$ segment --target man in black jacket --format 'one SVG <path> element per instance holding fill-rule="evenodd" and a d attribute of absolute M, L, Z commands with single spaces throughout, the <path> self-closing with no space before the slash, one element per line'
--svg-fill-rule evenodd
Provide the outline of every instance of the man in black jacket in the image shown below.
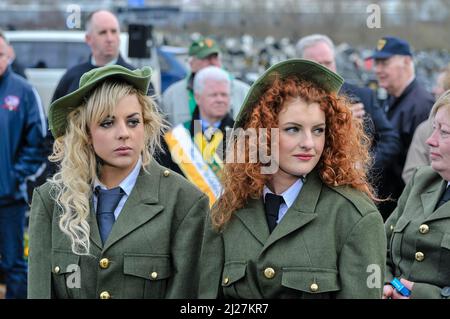
<path fill-rule="evenodd" d="M 346 82 L 341 89 L 340 94 L 345 94 L 353 101 L 352 110 L 354 117 L 361 118 L 364 122 L 365 129 L 369 136 L 373 137 L 373 143 L 372 150 L 374 161 L 371 173 L 374 185 L 380 190 L 389 182 L 384 175 L 384 172 L 397 161 L 400 150 L 400 143 L 398 134 L 388 120 L 385 114 L 378 104 L 374 92 L 367 88 L 361 88 Z M 301 38 L 297 44 L 297 52 L 300 57 L 318 62 L 336 73 L 334 45 L 330 38 L 325 35 L 316 34 Z"/>
<path fill-rule="evenodd" d="M 391 182 L 385 185 L 384 194 L 389 195 L 395 199 L 399 197 L 405 185 L 401 176 L 406 158 L 407 152 L 410 146 L 415 129 L 422 122 L 427 119 L 432 106 L 434 103 L 434 97 L 424 87 L 420 85 L 415 76 L 414 64 L 411 50 L 409 44 L 405 40 L 398 38 L 389 36 L 385 36 L 378 41 L 376 49 L 371 57 L 375 60 L 375 69 L 380 88 L 382 86 L 390 94 L 383 107 L 389 120 L 393 126 L 399 133 L 401 145 L 401 152 L 398 160 L 389 167 L 386 173 Z M 395 204 L 386 203 L 386 212 L 391 211 L 395 208 Z"/>

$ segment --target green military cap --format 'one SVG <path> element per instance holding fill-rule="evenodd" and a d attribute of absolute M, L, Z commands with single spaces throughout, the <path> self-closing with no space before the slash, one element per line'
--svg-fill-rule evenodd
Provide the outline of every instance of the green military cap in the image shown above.
<path fill-rule="evenodd" d="M 312 82 L 322 88 L 329 93 L 333 92 L 338 93 L 344 81 L 342 77 L 323 66 L 313 61 L 302 59 L 290 59 L 278 63 L 272 66 L 267 70 L 254 82 L 246 96 L 235 122 L 234 128 L 243 127 L 248 117 L 263 93 L 274 81 L 277 77 L 282 79 L 291 76 L 296 76 L 298 79 Z"/>
<path fill-rule="evenodd" d="M 92 90 L 103 82 L 108 79 L 113 79 L 125 81 L 133 86 L 144 95 L 146 95 L 150 84 L 151 75 L 152 71 L 150 67 L 145 67 L 141 69 L 137 69 L 133 71 L 119 65 L 109 65 L 93 69 L 83 74 L 80 79 L 79 86 L 77 90 L 62 97 L 55 101 L 50 105 L 48 118 L 50 130 L 55 138 L 64 135 L 67 125 L 67 118 L 68 114 L 81 105 L 85 99 L 89 95 Z"/>
<path fill-rule="evenodd" d="M 207 38 L 203 37 L 193 42 L 190 47 L 188 52 L 189 56 L 193 56 L 199 59 L 203 59 L 207 57 L 212 54 L 219 54 L 221 51 L 216 41 L 210 38 L 206 37 Z"/>

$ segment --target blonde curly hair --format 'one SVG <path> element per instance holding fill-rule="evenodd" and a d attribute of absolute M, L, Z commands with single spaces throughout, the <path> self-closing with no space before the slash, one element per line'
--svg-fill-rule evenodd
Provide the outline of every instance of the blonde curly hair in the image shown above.
<path fill-rule="evenodd" d="M 144 95 L 131 85 L 125 82 L 105 81 L 93 91 L 83 104 L 78 107 L 68 115 L 68 124 L 65 134 L 57 138 L 53 146 L 53 152 L 48 159 L 53 162 L 60 162 L 60 169 L 49 181 L 53 187 L 51 193 L 61 212 L 59 223 L 59 229 L 70 238 L 72 251 L 79 255 L 89 255 L 90 247 L 89 235 L 90 229 L 87 219 L 90 213 L 90 201 L 94 181 L 97 177 L 101 167 L 90 141 L 89 123 L 99 123 L 112 113 L 119 100 L 128 95 L 135 95 L 142 107 L 143 122 L 144 128 L 145 147 L 142 151 L 142 165 L 144 169 L 151 161 L 155 149 L 160 148 L 160 135 L 166 127 L 160 114 L 152 98 Z"/>

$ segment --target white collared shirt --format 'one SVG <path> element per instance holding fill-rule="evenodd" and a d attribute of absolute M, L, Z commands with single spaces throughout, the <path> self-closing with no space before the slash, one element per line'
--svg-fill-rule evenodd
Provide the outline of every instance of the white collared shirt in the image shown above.
<path fill-rule="evenodd" d="M 140 157 L 135 166 L 128 176 L 122 181 L 119 185 L 125 193 L 122 197 L 117 206 L 114 212 L 115 219 L 117 219 L 125 203 L 134 187 L 138 177 L 140 170 L 142 166 L 142 161 Z M 109 189 L 104 185 L 97 179 L 96 179 L 94 183 L 94 190 L 98 185 L 103 189 Z M 95 213 L 97 209 L 97 197 L 94 192 L 93 200 L 94 208 Z"/>
<path fill-rule="evenodd" d="M 283 197 L 284 201 L 285 202 L 280 205 L 277 223 L 278 224 L 285 215 L 289 208 L 291 207 L 298 196 L 303 186 L 303 182 L 301 178 L 299 178 L 295 183 L 291 185 L 288 189 L 281 194 L 279 195 Z M 265 196 L 268 192 L 269 193 L 275 194 L 266 186 L 264 186 L 263 193 L 263 201 L 265 201 Z"/>

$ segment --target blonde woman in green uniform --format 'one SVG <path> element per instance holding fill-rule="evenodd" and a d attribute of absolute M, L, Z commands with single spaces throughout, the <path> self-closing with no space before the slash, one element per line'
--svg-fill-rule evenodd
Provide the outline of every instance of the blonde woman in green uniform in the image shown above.
<path fill-rule="evenodd" d="M 152 154 L 159 140 L 160 133 L 164 125 L 152 99 L 146 96 L 152 71 L 148 68 L 132 71 L 116 65 L 94 69 L 84 74 L 77 90 L 53 102 L 49 111 L 49 124 L 55 138 L 52 159 L 60 162 L 60 170 L 53 178 L 34 192 L 31 211 L 28 298 L 197 298 L 198 260 L 205 218 L 209 210 L 207 198 L 183 178 L 160 166 L 153 159 Z"/>

